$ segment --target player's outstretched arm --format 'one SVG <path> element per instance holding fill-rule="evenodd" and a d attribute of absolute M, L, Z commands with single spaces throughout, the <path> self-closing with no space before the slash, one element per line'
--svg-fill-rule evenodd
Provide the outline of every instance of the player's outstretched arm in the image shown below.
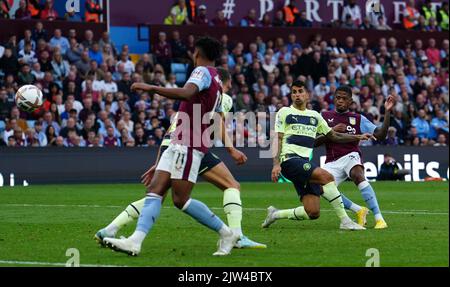
<path fill-rule="evenodd" d="M 131 87 L 131 91 L 141 90 L 146 91 L 152 94 L 156 93 L 162 96 L 170 99 L 181 100 L 188 100 L 200 91 L 197 86 L 191 83 L 187 83 L 183 88 L 168 88 L 150 85 L 143 83 L 134 83 Z"/>
<path fill-rule="evenodd" d="M 331 131 L 327 135 L 326 133 L 326 138 L 332 142 L 339 143 L 346 143 L 364 140 L 368 140 L 372 139 L 376 140 L 376 138 L 371 134 L 367 133 L 359 135 L 352 135 L 344 133 L 338 133 L 333 130 L 329 130 Z"/>
<path fill-rule="evenodd" d="M 390 121 L 391 113 L 392 110 L 395 105 L 395 100 L 394 96 L 390 95 L 386 100 L 384 105 L 385 109 L 384 121 L 383 122 L 382 126 L 378 128 L 376 128 L 373 134 L 379 141 L 385 139 L 387 135 L 388 129 L 390 125 Z"/>

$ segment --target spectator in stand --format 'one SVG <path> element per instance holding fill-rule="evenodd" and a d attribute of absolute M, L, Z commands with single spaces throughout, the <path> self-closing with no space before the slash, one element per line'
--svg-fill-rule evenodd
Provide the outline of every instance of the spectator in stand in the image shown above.
<path fill-rule="evenodd" d="M 293 26 L 304 27 L 308 28 L 312 27 L 312 21 L 308 20 L 307 17 L 306 11 L 302 11 L 297 15 L 293 24 Z"/>
<path fill-rule="evenodd" d="M 254 9 L 250 9 L 248 15 L 243 18 L 240 22 L 240 26 L 243 27 L 257 27 L 258 22 L 256 10 Z"/>
<path fill-rule="evenodd" d="M 376 26 L 374 27 L 378 30 L 392 30 L 392 28 L 386 24 L 386 20 L 385 17 L 379 16 L 378 18 L 378 22 Z"/>
<path fill-rule="evenodd" d="M 103 55 L 101 50 L 100 52 L 100 47 L 98 43 L 96 41 L 92 46 L 90 50 L 89 51 L 89 58 L 92 60 L 96 61 L 99 66 L 103 63 Z"/>
<path fill-rule="evenodd" d="M 264 27 L 272 27 L 273 25 L 271 18 L 269 13 L 265 13 L 263 16 L 263 19 L 261 21 L 261 25 L 259 26 Z"/>
<path fill-rule="evenodd" d="M 449 125 L 444 112 L 440 109 L 439 108 L 436 112 L 436 116 L 432 119 L 430 124 L 431 128 L 430 129 L 429 138 L 435 140 L 438 138 L 438 135 L 443 134 L 447 136 L 448 136 L 449 132 Z"/>
<path fill-rule="evenodd" d="M 0 0 L 0 19 L 7 19 L 11 18 L 9 16 L 10 6 L 8 0 Z"/>
<path fill-rule="evenodd" d="M 216 17 L 211 21 L 212 26 L 223 27 L 227 27 L 232 26 L 230 20 L 226 18 L 224 13 L 223 10 L 219 9 L 216 13 Z"/>
<path fill-rule="evenodd" d="M 44 7 L 45 6 L 40 4 L 40 0 L 27 0 L 28 5 L 28 9 L 30 12 L 31 18 L 36 19 L 40 19 L 40 13 Z"/>
<path fill-rule="evenodd" d="M 144 130 L 142 127 L 137 127 L 135 130 L 135 134 L 134 138 L 135 142 L 135 146 L 142 147 L 143 147 L 147 146 L 147 142 Z"/>
<path fill-rule="evenodd" d="M 120 147 L 121 145 L 121 144 L 120 140 L 116 137 L 114 128 L 111 126 L 110 125 L 107 129 L 107 134 L 105 138 L 104 136 L 104 141 L 103 145 L 106 147 Z"/>
<path fill-rule="evenodd" d="M 55 52 L 53 55 L 53 59 L 51 63 L 52 67 L 53 73 L 54 82 L 58 84 L 61 89 L 64 85 L 62 84 L 65 79 L 69 74 L 70 70 L 69 64 L 67 61 L 63 60 L 62 56 L 60 52 Z"/>
<path fill-rule="evenodd" d="M 56 20 L 59 16 L 55 8 L 54 9 L 54 4 L 53 0 L 46 0 L 45 8 L 41 11 L 40 16 L 41 19 L 43 20 L 52 21 Z"/>
<path fill-rule="evenodd" d="M 419 24 L 420 13 L 419 12 L 415 7 L 415 0 L 409 0 L 403 12 L 403 24 L 404 28 L 408 30 L 412 30 L 416 29 Z"/>
<path fill-rule="evenodd" d="M 424 0 L 424 1 L 420 9 L 420 13 L 425 19 L 425 24 L 427 27 L 430 23 L 430 20 L 431 18 L 436 19 L 436 11 L 433 9 L 431 4 L 432 4 L 430 0 Z"/>
<path fill-rule="evenodd" d="M 320 80 L 319 84 L 317 84 L 314 88 L 314 94 L 317 96 L 322 98 L 330 92 L 330 88 L 327 84 L 327 80 L 326 77 L 321 77 Z"/>
<path fill-rule="evenodd" d="M 285 21 L 284 14 L 283 10 L 279 10 L 277 11 L 276 11 L 273 22 L 273 26 L 276 27 L 283 27 L 287 26 L 287 22 Z"/>
<path fill-rule="evenodd" d="M 362 30 L 370 30 L 375 28 L 372 24 L 369 17 L 366 16 L 363 20 L 362 24 L 360 26 L 359 24 L 359 29 Z"/>
<path fill-rule="evenodd" d="M 69 9 L 64 16 L 64 18 L 66 21 L 73 22 L 82 22 L 82 19 L 80 15 L 72 8 Z"/>
<path fill-rule="evenodd" d="M 110 45 L 112 51 L 114 56 L 117 56 L 118 54 L 116 47 L 116 46 L 112 40 L 111 41 L 110 36 L 108 32 L 106 31 L 102 33 L 102 36 L 98 43 L 99 43 L 101 51 L 102 50 L 103 50 L 105 45 Z"/>
<path fill-rule="evenodd" d="M 426 50 L 426 55 L 430 64 L 434 65 L 432 66 L 440 65 L 441 60 L 440 56 L 440 52 L 439 49 L 436 48 L 436 42 L 434 38 L 430 38 L 428 42 L 428 47 Z"/>
<path fill-rule="evenodd" d="M 31 70 L 29 64 L 28 65 L 27 63 L 22 66 L 20 71 L 18 75 L 18 81 L 19 85 L 27 85 L 32 84 L 34 83 L 36 79 L 32 73 L 31 74 Z"/>
<path fill-rule="evenodd" d="M 54 31 L 54 35 L 50 40 L 49 44 L 51 48 L 59 47 L 61 54 L 65 55 L 68 49 L 69 51 L 70 47 L 70 44 L 67 38 L 63 36 L 62 35 L 61 29 L 55 29 Z"/>
<path fill-rule="evenodd" d="M 172 38 L 169 43 L 170 47 L 171 55 L 173 63 L 174 62 L 179 62 L 181 63 L 186 62 L 187 49 L 185 45 L 181 39 L 179 31 L 173 31 L 172 34 Z"/>
<path fill-rule="evenodd" d="M 438 24 L 442 31 L 449 31 L 449 3 L 447 2 L 443 2 L 440 8 L 438 9 L 436 17 Z"/>
<path fill-rule="evenodd" d="M 116 67 L 117 67 L 122 64 L 124 65 L 124 72 L 131 74 L 135 72 L 135 67 L 134 63 L 130 60 L 129 59 L 128 55 L 126 52 L 122 52 L 120 57 L 120 61 L 118 61 Z"/>
<path fill-rule="evenodd" d="M 47 32 L 44 28 L 44 27 L 43 23 L 39 21 L 39 22 L 36 23 L 35 27 L 32 32 L 32 39 L 36 42 L 37 42 L 41 39 L 45 40 L 46 42 L 48 36 Z"/>
<path fill-rule="evenodd" d="M 22 20 L 26 20 L 31 19 L 31 14 L 28 8 L 28 4 L 27 4 L 26 0 L 20 0 L 19 4 L 19 8 L 15 11 L 15 19 Z"/>
<path fill-rule="evenodd" d="M 427 120 L 427 116 L 425 111 L 424 109 L 420 109 L 418 113 L 418 117 L 414 118 L 414 119 L 411 124 L 411 125 L 417 129 L 417 136 L 420 138 L 427 138 L 429 134 L 430 128 L 430 126 Z"/>
<path fill-rule="evenodd" d="M 341 26 L 341 28 L 346 29 L 353 29 L 353 30 L 358 28 L 358 26 L 356 26 L 355 22 L 352 18 L 350 14 L 346 14 L 345 16 L 345 20 L 343 22 Z"/>
<path fill-rule="evenodd" d="M 348 15 L 350 15 L 350 18 L 354 25 L 354 26 L 359 27 L 362 23 L 362 15 L 360 7 L 356 4 L 356 0 L 348 0 L 348 4 L 344 6 L 343 13 L 341 18 L 343 22 L 347 25 L 349 25 Z"/>
<path fill-rule="evenodd" d="M 98 23 L 100 22 L 100 18 L 103 13 L 103 9 L 101 7 L 100 0 L 86 0 L 85 5 L 85 21 L 87 22 L 91 22 Z"/>
<path fill-rule="evenodd" d="M 388 129 L 387 137 L 384 141 L 383 143 L 384 145 L 395 146 L 399 145 L 400 141 L 396 134 L 397 133 L 397 129 L 395 127 L 391 126 Z"/>
<path fill-rule="evenodd" d="M 167 37 L 165 32 L 160 32 L 158 38 L 158 42 L 155 46 L 154 49 L 154 53 L 158 62 L 163 66 L 165 71 L 169 71 L 170 69 L 170 61 L 172 57 L 172 52 L 170 44 L 167 41 Z"/>
<path fill-rule="evenodd" d="M 26 64 L 31 65 L 37 62 L 36 55 L 34 51 L 33 52 L 31 43 L 26 43 L 24 49 L 20 51 L 19 50 L 18 59 L 19 64 Z"/>
<path fill-rule="evenodd" d="M 287 26 L 293 26 L 296 18 L 300 12 L 298 8 L 296 7 L 295 0 L 290 0 L 288 5 L 284 6 L 282 11 L 283 11 L 284 20 Z"/>
<path fill-rule="evenodd" d="M 447 139 L 445 135 L 443 134 L 439 134 L 437 141 L 434 145 L 435 147 L 438 146 L 447 146 Z"/>
<path fill-rule="evenodd" d="M 209 25 L 209 21 L 207 17 L 207 9 L 206 5 L 203 5 L 203 4 L 198 7 L 198 16 L 197 14 L 194 20 L 194 24 L 201 25 Z"/>
<path fill-rule="evenodd" d="M 20 50 L 24 49 L 26 43 L 30 43 L 32 46 L 33 52 L 36 48 L 36 43 L 33 39 L 31 30 L 27 29 L 26 29 L 24 33 L 24 38 L 19 41 L 18 46 L 18 50 Z"/>
<path fill-rule="evenodd" d="M 171 8 L 169 16 L 166 17 L 164 21 L 165 26 L 166 25 L 175 25 L 190 24 L 189 18 L 188 17 L 188 13 L 185 0 L 178 0 L 177 4 L 176 4 Z"/>

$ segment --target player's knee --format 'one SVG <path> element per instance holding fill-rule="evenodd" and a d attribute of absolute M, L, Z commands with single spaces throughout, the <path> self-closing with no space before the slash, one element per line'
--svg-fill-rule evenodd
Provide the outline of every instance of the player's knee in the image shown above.
<path fill-rule="evenodd" d="M 173 196 L 173 203 L 175 207 L 181 210 L 181 208 L 182 210 L 187 201 L 184 198 Z"/>
<path fill-rule="evenodd" d="M 360 174 L 355 174 L 357 175 L 354 175 L 352 179 L 355 184 L 358 185 L 366 180 L 364 175 Z"/>
<path fill-rule="evenodd" d="M 310 209 L 305 209 L 306 213 L 307 213 L 309 218 L 311 219 L 309 220 L 314 220 L 319 218 L 320 216 L 320 209 L 316 208 L 308 208 Z"/>
<path fill-rule="evenodd" d="M 234 180 L 230 181 L 228 185 L 229 185 L 228 188 L 232 188 L 236 189 L 240 191 L 240 183 L 233 179 Z"/>
<path fill-rule="evenodd" d="M 323 184 L 327 184 L 331 182 L 335 181 L 334 176 L 330 173 L 326 171 L 323 174 Z"/>
<path fill-rule="evenodd" d="M 172 199 L 174 206 L 181 210 L 185 205 L 189 198 L 185 196 L 179 195 L 173 192 L 172 195 Z"/>

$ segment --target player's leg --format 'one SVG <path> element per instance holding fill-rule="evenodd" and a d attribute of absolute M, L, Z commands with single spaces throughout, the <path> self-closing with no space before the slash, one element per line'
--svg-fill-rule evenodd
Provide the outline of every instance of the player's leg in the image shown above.
<path fill-rule="evenodd" d="M 344 208 L 341 194 L 337 188 L 335 183 L 334 178 L 330 173 L 323 169 L 319 167 L 315 167 L 311 174 L 310 180 L 311 184 L 318 184 L 322 186 L 323 192 L 322 196 L 331 204 L 334 209 L 336 214 L 341 221 L 340 228 L 342 229 L 359 230 L 364 228 L 360 226 L 351 220 L 348 216 Z"/>
<path fill-rule="evenodd" d="M 99 244 L 103 245 L 103 239 L 107 237 L 115 238 L 118 232 L 124 227 L 130 223 L 138 219 L 143 208 L 146 198 L 146 197 L 131 203 L 108 225 L 104 228 L 100 229 L 95 235 L 95 239 Z M 165 198 L 167 193 L 161 198 L 163 203 Z"/>
<path fill-rule="evenodd" d="M 162 204 L 162 200 L 171 185 L 171 173 L 175 156 L 175 148 L 171 145 L 162 155 L 157 167 L 155 174 L 147 190 L 147 195 L 140 215 L 138 221 L 136 229 L 130 237 L 124 239 L 106 238 L 104 240 L 105 244 L 112 249 L 126 253 L 130 255 L 137 255 L 140 251 L 142 243 L 147 235 L 149 233 L 160 213 Z"/>
<path fill-rule="evenodd" d="M 355 165 L 350 171 L 350 177 L 358 187 L 361 192 L 362 196 L 369 208 L 374 214 L 376 223 L 375 228 L 380 229 L 387 228 L 387 225 L 381 213 L 377 199 L 374 191 L 372 187 L 366 178 L 364 173 L 364 169 L 362 165 Z"/>
<path fill-rule="evenodd" d="M 95 235 L 94 238 L 99 244 L 103 245 L 103 239 L 107 237 L 115 238 L 118 231 L 125 226 L 138 218 L 145 202 L 145 197 L 139 200 L 129 204 L 111 223 L 104 228 L 100 229 Z"/>
<path fill-rule="evenodd" d="M 336 161 L 326 163 L 323 167 L 326 171 L 327 171 L 334 177 L 336 185 L 339 187 L 339 185 L 343 182 L 349 177 L 345 170 L 346 169 L 341 168 L 345 165 L 345 157 L 342 157 Z M 344 206 L 345 209 L 350 210 L 356 213 L 359 212 L 362 208 L 358 205 L 353 202 L 349 199 L 341 192 L 342 199 Z"/>
<path fill-rule="evenodd" d="M 171 182 L 170 179 L 170 173 L 162 170 L 157 170 L 148 189 L 147 197 L 145 199 L 143 207 L 137 223 L 137 226 L 133 234 L 129 237 L 124 239 L 106 238 L 104 239 L 104 243 L 109 247 L 117 251 L 120 251 L 135 256 L 139 254 L 143 242 L 148 233 L 149 233 L 160 214 L 162 205 L 162 201 L 167 191 L 170 187 Z"/>
<path fill-rule="evenodd" d="M 310 175 L 309 171 L 311 166 L 305 165 L 309 168 L 304 169 L 304 165 L 308 162 L 300 158 L 293 158 L 286 161 L 281 164 L 282 170 L 282 175 L 293 183 L 300 200 L 304 205 L 296 208 L 281 210 L 279 210 L 272 206 L 268 207 L 268 213 L 265 220 L 262 225 L 263 228 L 267 228 L 277 220 L 281 219 L 302 220 L 312 220 L 317 219 L 320 215 L 320 186 L 312 186 L 306 181 Z"/>
<path fill-rule="evenodd" d="M 235 247 L 240 248 L 266 248 L 267 245 L 255 242 L 243 235 L 241 223 L 242 221 L 242 204 L 240 194 L 240 185 L 236 180 L 224 163 L 217 158 L 220 162 L 216 164 L 211 160 L 206 160 L 207 166 L 215 166 L 210 169 L 206 169 L 202 176 L 205 180 L 216 186 L 224 192 L 223 197 L 223 205 L 224 211 L 227 217 L 228 226 L 236 233 L 239 234 L 240 238 L 237 242 Z M 207 154 L 201 163 L 203 165 L 208 154 Z"/>
<path fill-rule="evenodd" d="M 219 233 L 220 237 L 219 250 L 213 255 L 228 255 L 239 237 L 239 235 L 234 233 L 231 229 L 202 202 L 190 197 L 192 189 L 197 179 L 201 162 L 204 156 L 200 151 L 184 146 L 178 146 L 178 153 L 181 155 L 175 157 L 181 159 L 176 161 L 172 169 L 171 177 L 172 183 L 172 195 L 175 206 L 195 219 L 195 220 L 209 228 Z"/>
<path fill-rule="evenodd" d="M 263 224 L 262 228 L 267 228 L 275 221 L 280 219 L 301 220 L 314 220 L 320 218 L 320 196 L 315 195 L 311 194 L 305 194 L 300 201 L 304 204 L 295 208 L 289 209 L 279 210 L 273 207 L 273 206 L 268 208 L 268 216 Z"/>
<path fill-rule="evenodd" d="M 108 225 L 104 228 L 100 229 L 94 236 L 94 238 L 99 244 L 104 245 L 103 240 L 104 238 L 108 237 L 112 238 L 116 237 L 117 232 L 125 226 L 134 221 L 138 219 L 143 208 L 146 197 L 131 203 Z M 144 174 L 147 176 L 146 181 L 150 183 L 153 177 L 156 168 L 152 168 Z M 158 155 L 159 155 L 157 161 L 158 163 L 160 158 L 164 152 L 167 148 L 167 146 L 162 146 Z M 167 193 L 166 192 L 162 200 L 163 202 L 165 198 Z"/>

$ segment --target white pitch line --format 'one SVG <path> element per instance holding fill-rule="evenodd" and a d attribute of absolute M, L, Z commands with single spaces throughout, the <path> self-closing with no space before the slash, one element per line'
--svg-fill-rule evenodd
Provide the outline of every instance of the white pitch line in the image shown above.
<path fill-rule="evenodd" d="M 126 206 L 104 205 L 69 205 L 57 204 L 53 205 L 45 204 L 0 204 L 0 206 L 11 207 L 51 207 L 74 208 L 123 208 Z M 450 213 L 443 211 L 434 212 L 426 210 L 383 210 L 383 213 L 388 214 L 414 215 L 444 215 L 448 216 Z M 243 208 L 243 210 L 248 211 L 266 211 L 266 208 Z M 223 210 L 223 207 L 212 207 L 209 209 L 216 210 Z M 334 212 L 334 210 L 328 209 L 321 209 L 321 211 L 326 212 Z M 163 209 L 174 209 L 174 207 L 167 207 L 167 206 Z"/>
<path fill-rule="evenodd" d="M 4 260 L 0 260 L 0 264 L 23 265 L 38 265 L 49 266 L 66 267 L 66 263 L 48 262 L 27 261 L 22 261 Z M 79 267 L 126 267 L 128 266 L 110 265 L 104 265 L 86 264 L 79 264 Z"/>

